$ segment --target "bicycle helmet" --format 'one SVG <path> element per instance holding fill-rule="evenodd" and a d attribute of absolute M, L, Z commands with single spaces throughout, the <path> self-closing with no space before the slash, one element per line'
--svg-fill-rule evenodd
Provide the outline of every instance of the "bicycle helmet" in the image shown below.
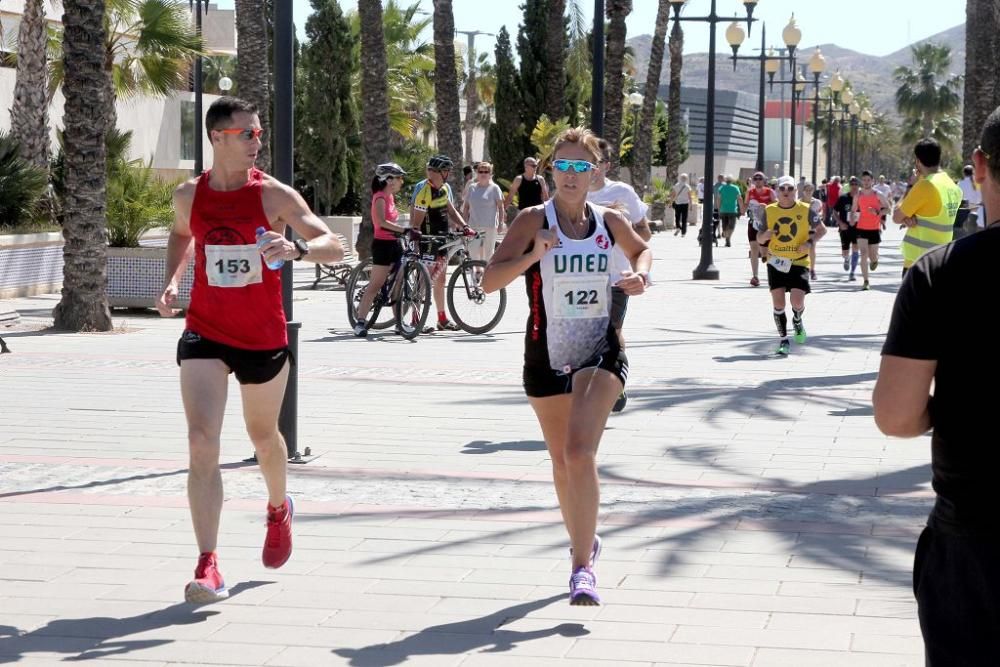
<path fill-rule="evenodd" d="M 452 160 L 448 156 L 441 154 L 430 157 L 427 163 L 427 168 L 439 171 L 447 170 L 451 170 L 454 164 Z"/>
<path fill-rule="evenodd" d="M 407 174 L 399 164 L 392 162 L 380 164 L 375 168 L 375 175 L 380 181 L 384 181 L 389 177 L 400 177 Z"/>

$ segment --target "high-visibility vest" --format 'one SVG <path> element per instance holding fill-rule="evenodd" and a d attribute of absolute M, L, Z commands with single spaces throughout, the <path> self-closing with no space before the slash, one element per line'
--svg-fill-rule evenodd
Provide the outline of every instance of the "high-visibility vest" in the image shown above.
<path fill-rule="evenodd" d="M 939 171 L 925 177 L 937 189 L 941 202 L 941 209 L 933 216 L 916 216 L 916 226 L 909 228 L 902 242 L 902 251 L 905 268 L 909 268 L 928 250 L 937 246 L 949 243 L 952 239 L 955 219 L 962 199 L 962 191 L 946 173 Z"/>

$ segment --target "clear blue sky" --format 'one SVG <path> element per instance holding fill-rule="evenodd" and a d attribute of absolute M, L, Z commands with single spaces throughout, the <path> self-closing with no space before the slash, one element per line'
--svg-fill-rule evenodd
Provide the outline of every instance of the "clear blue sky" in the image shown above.
<path fill-rule="evenodd" d="M 889 54 L 911 43 L 963 23 L 965 19 L 964 3 L 956 0 L 939 0 L 934 11 L 911 11 L 902 0 L 839 0 L 832 2 L 813 0 L 760 0 L 754 15 L 766 21 L 770 44 L 781 46 L 780 35 L 793 10 L 803 35 L 801 46 L 831 43 L 860 52 L 878 56 Z M 503 24 L 514 37 L 520 20 L 519 0 L 453 0 L 456 28 L 460 30 L 477 30 L 496 33 Z M 633 0 L 634 9 L 627 21 L 628 36 L 652 33 L 658 4 L 657 0 Z M 686 23 L 685 28 L 685 52 L 706 52 L 708 45 L 708 29 L 704 24 Z M 311 10 L 310 0 L 292 0 L 296 24 L 301 38 L 305 21 Z M 741 0 L 716 0 L 719 14 L 745 14 Z M 710 0 L 689 0 L 683 14 L 693 16 L 709 12 Z M 493 50 L 493 37 L 479 36 L 476 43 L 477 51 Z M 728 51 L 722 25 L 717 31 L 718 51 Z M 589 21 L 592 17 L 594 1 L 580 0 Z M 340 0 L 346 11 L 357 7 L 357 0 Z M 419 0 L 422 7 L 431 13 L 433 0 Z M 217 0 L 220 7 L 231 8 L 234 0 Z M 744 47 L 759 45 L 759 41 L 752 36 Z M 413 0 L 401 0 L 404 5 Z M 754 25 L 755 36 L 758 25 Z"/>

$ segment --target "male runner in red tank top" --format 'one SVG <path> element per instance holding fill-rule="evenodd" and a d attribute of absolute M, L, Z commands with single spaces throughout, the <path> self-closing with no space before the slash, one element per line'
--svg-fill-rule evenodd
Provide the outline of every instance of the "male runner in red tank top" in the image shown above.
<path fill-rule="evenodd" d="M 261 557 L 265 567 L 278 568 L 288 560 L 292 550 L 291 522 L 294 511 L 291 497 L 286 495 L 286 446 L 277 426 L 291 359 L 282 302 L 280 271 L 269 268 L 268 263 L 305 259 L 323 263 L 333 263 L 343 258 L 343 248 L 296 191 L 253 167 L 261 145 L 261 125 L 254 105 L 234 97 L 222 97 L 208 108 L 205 126 L 214 152 L 214 168 L 178 187 L 174 195 L 175 223 L 169 236 L 165 286 L 155 306 L 164 317 L 176 315 L 177 286 L 189 258 L 193 257 L 195 278 L 185 328 L 177 347 L 182 397 L 188 425 L 189 450 L 188 499 L 200 555 L 194 578 L 185 588 L 185 600 L 196 603 L 213 602 L 229 596 L 215 556 L 224 489 L 219 469 L 220 437 L 227 395 L 228 374 L 233 373 L 240 384 L 245 423 L 268 490 L 267 534 Z M 293 243 L 283 237 L 287 224 L 301 237 Z M 258 247 L 257 228 L 264 228 Z"/>

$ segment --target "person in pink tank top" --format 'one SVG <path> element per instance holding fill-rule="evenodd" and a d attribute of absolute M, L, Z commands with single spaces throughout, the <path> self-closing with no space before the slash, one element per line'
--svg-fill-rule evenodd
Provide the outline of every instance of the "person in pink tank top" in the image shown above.
<path fill-rule="evenodd" d="M 189 442 L 188 496 L 199 556 L 194 578 L 185 588 L 185 600 L 194 603 L 214 602 L 229 596 L 215 555 L 224 492 L 219 467 L 221 429 L 227 397 L 227 376 L 232 372 L 240 384 L 246 427 L 268 490 L 267 533 L 262 553 L 264 567 L 278 568 L 288 560 L 292 551 L 291 522 L 295 507 L 286 492 L 286 446 L 277 425 L 292 360 L 288 347 L 279 270 L 271 267 L 296 259 L 330 264 L 343 258 L 343 248 L 296 191 L 254 167 L 263 131 L 255 106 L 235 97 L 221 97 L 208 108 L 205 125 L 214 155 L 213 169 L 179 186 L 174 194 L 175 221 L 168 240 L 165 285 L 155 305 L 163 317 L 175 316 L 179 281 L 190 258 L 194 258 L 194 284 L 183 333 L 177 347 L 177 360 Z M 293 242 L 284 237 L 288 225 L 301 237 Z"/>
<path fill-rule="evenodd" d="M 869 271 L 874 271 L 878 265 L 878 247 L 881 241 L 881 226 L 883 217 L 891 210 L 891 204 L 885 196 L 873 188 L 873 174 L 866 169 L 862 174 L 862 186 L 854 202 L 853 211 L 857 216 L 857 237 L 863 281 L 862 290 L 867 292 L 870 288 L 869 277 Z"/>

